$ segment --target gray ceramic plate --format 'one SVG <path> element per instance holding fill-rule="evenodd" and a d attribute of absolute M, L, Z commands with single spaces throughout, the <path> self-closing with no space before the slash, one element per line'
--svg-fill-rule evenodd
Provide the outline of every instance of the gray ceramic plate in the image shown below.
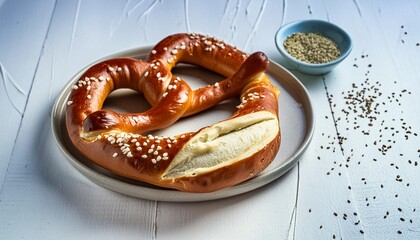
<path fill-rule="evenodd" d="M 163 201 L 184 202 L 203 201 L 223 198 L 245 193 L 265 185 L 278 178 L 292 168 L 298 161 L 309 145 L 314 131 L 314 115 L 310 99 L 307 90 L 295 76 L 279 65 L 271 61 L 267 74 L 273 83 L 280 89 L 281 93 L 279 104 L 280 113 L 279 113 L 282 136 L 280 150 L 270 166 L 254 178 L 235 186 L 211 193 L 188 193 L 156 187 L 145 183 L 118 176 L 93 164 L 74 148 L 67 134 L 65 122 L 65 112 L 67 99 L 73 85 L 79 78 L 85 69 L 74 76 L 62 90 L 57 99 L 52 111 L 52 130 L 58 145 L 67 160 L 81 173 L 96 184 L 120 193 L 144 199 Z M 173 135 L 185 132 L 194 131 L 227 118 L 234 112 L 239 103 L 239 99 L 234 99 L 224 102 L 209 110 L 194 116 L 182 119 L 167 129 L 154 132 L 153 135 Z M 142 95 L 128 90 L 117 90 L 109 96 L 104 106 L 109 109 L 125 112 L 140 112 L 146 110 L 149 106 L 145 101 Z M 180 64 L 173 70 L 174 74 L 186 80 L 193 89 L 222 80 L 220 76 L 198 67 Z M 148 47 L 130 50 L 115 54 L 106 58 L 125 57 L 132 57 L 143 58 L 152 49 Z"/>

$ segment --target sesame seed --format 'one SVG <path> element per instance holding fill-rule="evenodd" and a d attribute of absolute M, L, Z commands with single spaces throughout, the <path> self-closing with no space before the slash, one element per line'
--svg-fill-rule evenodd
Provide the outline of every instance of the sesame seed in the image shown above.
<path fill-rule="evenodd" d="M 149 154 L 153 152 L 155 150 L 153 149 L 149 149 L 148 152 Z"/>
<path fill-rule="evenodd" d="M 104 81 L 106 79 L 102 76 L 99 76 L 98 80 L 99 78 L 99 81 Z"/>
<path fill-rule="evenodd" d="M 112 72 L 114 72 L 116 70 L 112 67 L 108 67 L 108 70 Z"/>
<path fill-rule="evenodd" d="M 166 152 L 162 154 L 163 157 L 167 157 L 168 155 L 168 153 Z"/>
<path fill-rule="evenodd" d="M 130 152 L 128 152 L 127 157 L 133 157 L 132 153 Z"/>
<path fill-rule="evenodd" d="M 114 153 L 113 156 L 114 158 L 118 156 L 118 153 Z"/>
<path fill-rule="evenodd" d="M 142 151 L 142 148 L 141 147 L 137 147 L 136 150 L 138 151 Z"/>
<path fill-rule="evenodd" d="M 130 149 L 128 148 L 121 148 L 121 152 L 122 150 L 123 154 L 126 154 L 130 152 Z"/>
<path fill-rule="evenodd" d="M 171 54 L 175 55 L 176 53 L 177 55 L 178 51 L 177 49 L 173 49 L 171 52 Z"/>
<path fill-rule="evenodd" d="M 141 157 L 144 159 L 148 158 L 147 157 L 147 155 L 142 155 Z"/>
<path fill-rule="evenodd" d="M 67 105 L 71 105 L 73 102 L 74 101 L 69 101 L 68 100 Z"/>
<path fill-rule="evenodd" d="M 146 77 L 150 74 L 149 73 L 147 70 L 144 74 L 144 77 Z"/>
<path fill-rule="evenodd" d="M 90 99 L 93 97 L 91 95 L 87 95 L 87 98 Z"/>
<path fill-rule="evenodd" d="M 151 159 L 152 163 L 156 164 L 157 163 L 156 159 Z"/>
<path fill-rule="evenodd" d="M 119 67 L 118 66 L 117 71 L 122 71 L 122 69 L 123 68 Z"/>
<path fill-rule="evenodd" d="M 88 86 L 87 87 L 88 92 L 90 89 L 91 91 L 91 86 L 90 85 Z"/>
<path fill-rule="evenodd" d="M 78 88 L 78 86 L 77 85 L 73 85 L 72 88 L 72 89 L 77 90 Z"/>
<path fill-rule="evenodd" d="M 204 44 L 208 46 L 212 45 L 212 42 L 208 40 L 206 40 L 205 39 Z"/>
<path fill-rule="evenodd" d="M 152 54 L 156 54 L 158 52 L 156 50 L 152 50 L 151 52 Z"/>
<path fill-rule="evenodd" d="M 154 151 L 153 154 L 154 156 L 155 154 L 155 156 L 159 154 L 158 151 Z"/>

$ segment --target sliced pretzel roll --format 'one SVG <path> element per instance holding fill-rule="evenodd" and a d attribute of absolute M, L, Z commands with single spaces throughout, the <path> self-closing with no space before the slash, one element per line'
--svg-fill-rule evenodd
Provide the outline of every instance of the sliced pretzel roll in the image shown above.
<path fill-rule="evenodd" d="M 70 138 L 77 149 L 94 163 L 116 174 L 167 188 L 172 188 L 190 192 L 211 192 L 240 183 L 256 175 L 268 166 L 274 158 L 280 146 L 280 132 L 278 116 L 278 101 L 279 91 L 270 82 L 264 72 L 268 65 L 268 58 L 262 53 L 258 52 L 249 56 L 233 47 L 216 39 L 194 34 L 177 34 L 165 38 L 153 49 L 146 62 L 134 59 L 111 59 L 98 64 L 89 69 L 74 86 L 69 98 L 66 119 L 67 127 Z M 165 128 L 182 117 L 188 116 L 209 108 L 233 96 L 241 97 L 241 103 L 231 118 L 201 129 L 196 132 L 189 132 L 175 136 L 151 136 L 148 131 Z M 110 92 L 118 88 L 129 88 L 142 92 L 153 108 L 143 113 L 118 114 L 112 111 L 101 110 L 103 102 Z M 218 83 L 193 90 L 181 79 L 172 75 L 171 70 L 177 62 L 184 62 L 202 66 L 228 78 Z"/>

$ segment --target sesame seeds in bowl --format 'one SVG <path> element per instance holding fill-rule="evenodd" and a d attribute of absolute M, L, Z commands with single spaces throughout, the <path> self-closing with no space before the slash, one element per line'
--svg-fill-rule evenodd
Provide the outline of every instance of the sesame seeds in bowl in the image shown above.
<path fill-rule="evenodd" d="M 350 36 L 341 28 L 331 23 L 320 20 L 303 20 L 284 25 L 278 30 L 275 36 L 275 43 L 282 56 L 286 59 L 292 70 L 297 70 L 303 73 L 314 75 L 320 75 L 328 73 L 332 70 L 342 61 L 348 56 L 352 48 L 352 42 Z"/>

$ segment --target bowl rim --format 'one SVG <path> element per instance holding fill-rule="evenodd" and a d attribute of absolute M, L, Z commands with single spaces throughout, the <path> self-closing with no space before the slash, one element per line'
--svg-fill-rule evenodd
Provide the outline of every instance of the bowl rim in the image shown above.
<path fill-rule="evenodd" d="M 285 57 L 292 61 L 305 67 L 314 68 L 318 68 L 329 67 L 333 65 L 337 64 L 346 58 L 350 53 L 353 47 L 352 40 L 349 34 L 342 28 L 337 25 L 330 22 L 318 19 L 305 19 L 303 20 L 299 20 L 290 22 L 280 27 L 277 31 L 275 35 L 275 44 L 279 52 Z M 336 59 L 330 62 L 317 64 L 318 63 L 308 63 L 300 60 L 296 58 L 291 55 L 285 50 L 283 46 L 283 42 L 280 42 L 280 37 L 284 35 L 283 33 L 288 29 L 294 26 L 302 24 L 306 24 L 311 23 L 324 24 L 331 27 L 337 32 L 344 36 L 348 41 L 348 48 Z"/>

